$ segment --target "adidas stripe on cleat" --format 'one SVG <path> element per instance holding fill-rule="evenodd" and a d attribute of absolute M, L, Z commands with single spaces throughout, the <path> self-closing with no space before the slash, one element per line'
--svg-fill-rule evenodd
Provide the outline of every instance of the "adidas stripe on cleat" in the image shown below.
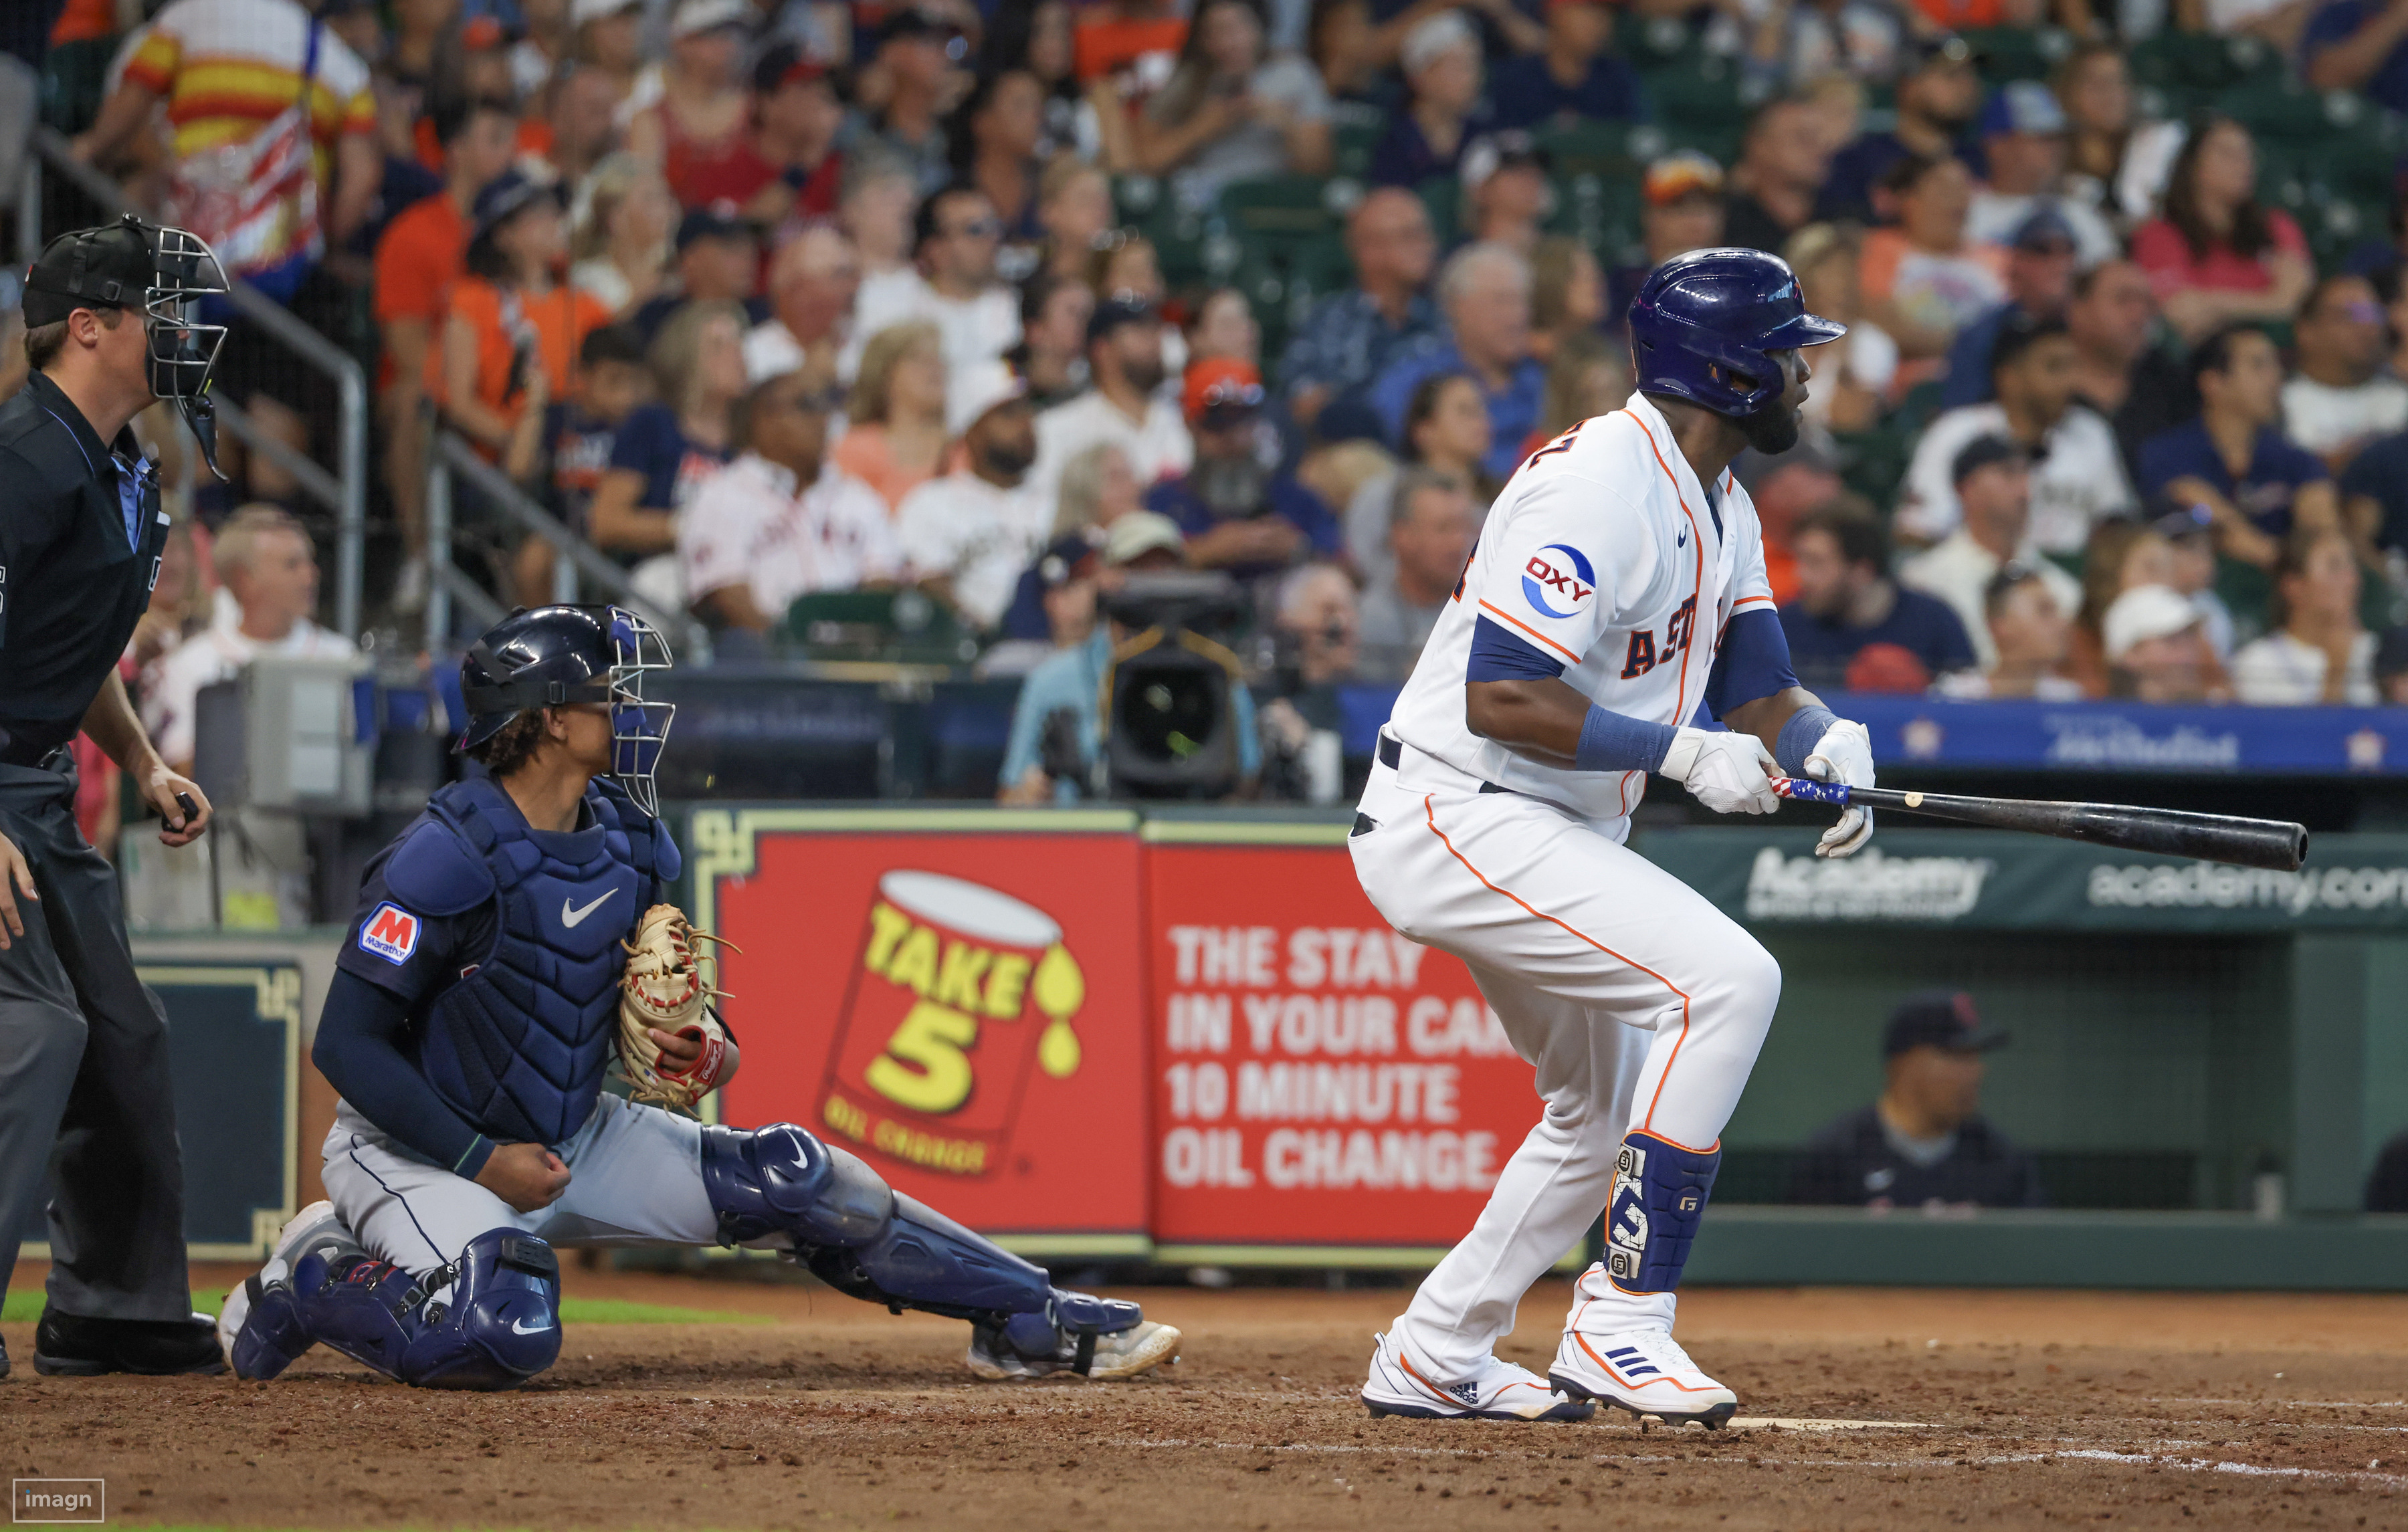
<path fill-rule="evenodd" d="M 1696 1424 L 1718 1429 L 1736 1412 L 1736 1395 L 1697 1367 L 1681 1346 L 1665 1330 L 1642 1329 L 1596 1337 L 1575 1329 L 1566 1331 L 1548 1378 L 1553 1386 L 1575 1399 L 1593 1400 L 1676 1425 Z"/>

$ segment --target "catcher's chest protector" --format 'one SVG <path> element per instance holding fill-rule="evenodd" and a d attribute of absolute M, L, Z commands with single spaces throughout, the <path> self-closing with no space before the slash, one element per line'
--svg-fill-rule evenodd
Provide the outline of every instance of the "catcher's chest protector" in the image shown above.
<path fill-rule="evenodd" d="M 423 1024 L 421 1058 L 429 1081 L 490 1138 L 559 1144 L 574 1134 L 594 1108 L 613 1044 L 624 946 L 654 892 L 654 881 L 675 878 L 679 856 L 664 827 L 637 809 L 615 785 L 598 780 L 585 794 L 592 824 L 567 834 L 534 832 L 500 787 L 474 779 L 445 787 L 430 801 L 427 819 L 396 853 L 387 877 L 396 887 L 414 871 L 466 850 L 481 862 L 498 914 L 494 946 L 471 972 L 437 995 Z M 442 836 L 453 844 L 415 844 L 427 836 Z"/>

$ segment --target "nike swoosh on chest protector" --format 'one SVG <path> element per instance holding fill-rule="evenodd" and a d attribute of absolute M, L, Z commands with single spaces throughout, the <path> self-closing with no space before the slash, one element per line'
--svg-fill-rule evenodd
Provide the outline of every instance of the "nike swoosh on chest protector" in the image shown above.
<path fill-rule="evenodd" d="M 565 895 L 561 916 L 563 926 L 573 929 L 580 924 L 597 909 L 614 895 L 618 889 L 614 886 L 581 908 L 572 908 L 569 898 Z"/>

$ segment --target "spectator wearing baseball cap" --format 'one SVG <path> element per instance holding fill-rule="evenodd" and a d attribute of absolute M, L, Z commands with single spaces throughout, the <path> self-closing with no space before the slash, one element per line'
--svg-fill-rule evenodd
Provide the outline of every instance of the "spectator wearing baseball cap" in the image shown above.
<path fill-rule="evenodd" d="M 1987 594 L 1992 581 L 2010 565 L 2030 570 L 2068 621 L 2078 609 L 2083 595 L 2079 581 L 2042 555 L 2031 541 L 2029 527 L 2031 465 L 2024 447 L 2006 437 L 1985 433 L 1964 446 L 1956 454 L 1950 471 L 1962 518 L 1956 531 L 1934 546 L 1904 561 L 1899 571 L 1899 584 L 1945 600 L 1963 623 L 1985 672 L 2000 663 L 1987 615 Z"/>
<path fill-rule="evenodd" d="M 660 100 L 663 69 L 644 58 L 642 32 L 646 0 L 571 0 L 569 18 L 575 55 L 581 70 L 596 71 L 612 79 L 618 100 L 613 112 L 614 125 L 624 132 L 636 115 Z"/>
<path fill-rule="evenodd" d="M 1500 127 L 1536 130 L 1598 121 L 1646 122 L 1650 116 L 1640 79 L 1627 64 L 1612 50 L 1614 23 L 1607 0 L 1546 0 L 1544 51 L 1516 54 L 1498 66 L 1492 85 L 1496 122 Z"/>
<path fill-rule="evenodd" d="M 1713 158 L 1693 150 L 1682 150 L 1651 161 L 1641 179 L 1642 260 L 1616 269 L 1612 276 L 1607 307 L 1609 321 L 1620 334 L 1631 301 L 1654 267 L 1675 254 L 1720 245 L 1724 238 L 1726 175 Z"/>
<path fill-rule="evenodd" d="M 1896 123 L 1892 129 L 1865 134 L 1835 153 L 1815 211 L 1817 220 L 1849 219 L 1863 223 L 1877 222 L 1876 191 L 1893 165 L 1911 156 L 1928 160 L 1959 156 L 1981 103 L 1982 87 L 1969 45 L 1952 34 L 1942 33 L 1906 45 L 1906 56 L 1912 61 L 1897 81 Z"/>
<path fill-rule="evenodd" d="M 1986 1054 L 2010 1041 L 2007 1033 L 1984 1028 L 1971 997 L 1963 992 L 1933 991 L 1911 995 L 1894 1009 L 1883 1037 L 1885 1086 L 1875 1103 L 1840 1118 L 1812 1137 L 1792 1159 L 1787 1200 L 1793 1203 L 1933 1210 L 1971 1207 L 2035 1208 L 2048 1205 L 2036 1160 L 1980 1116 L 1979 1096 Z"/>
<path fill-rule="evenodd" d="M 749 323 L 757 324 L 769 316 L 768 306 L 758 298 L 759 235 L 733 203 L 724 201 L 687 210 L 679 222 L 674 240 L 674 285 L 642 303 L 625 320 L 649 342 L 679 308 L 691 302 L 737 303 L 745 308 Z"/>
<path fill-rule="evenodd" d="M 1553 160 L 1524 130 L 1510 129 L 1484 136 L 1466 150 L 1460 171 L 1465 201 L 1460 221 L 1467 241 L 1502 244 L 1528 257 L 1535 253 L 1553 198 L 1548 178 Z"/>
<path fill-rule="evenodd" d="M 1194 460 L 1194 440 L 1180 408 L 1158 393 L 1166 377 L 1162 323 L 1154 305 L 1133 294 L 1120 293 L 1097 304 L 1085 330 L 1090 387 L 1073 399 L 1041 412 L 1036 423 L 1039 457 L 1032 480 L 1041 503 L 1054 505 L 1062 473 L 1072 458 L 1107 440 L 1121 447 L 1141 486 L 1186 474 Z"/>
<path fill-rule="evenodd" d="M 2218 671 L 2204 637 L 2200 614 L 2181 594 L 2163 584 L 2141 584 L 2122 592 L 2106 610 L 2101 626 L 2103 651 L 2110 669 L 2110 695 L 2137 701 L 2158 703 L 2199 703 L 2209 699 L 2211 683 Z"/>
<path fill-rule="evenodd" d="M 2073 231 L 2058 204 L 2039 201 L 2007 235 L 2002 263 L 2005 298 L 1958 330 L 1949 351 L 1941 398 L 1943 409 L 1983 402 L 1994 396 L 1989 358 L 2000 335 L 2012 322 L 2064 319 L 2080 265 Z"/>
<path fill-rule="evenodd" d="M 1468 146 L 1492 125 L 1483 107 L 1483 64 L 1479 35 L 1459 11 L 1449 9 L 1432 13 L 1405 35 L 1398 60 L 1411 90 L 1411 102 L 1406 110 L 1391 112 L 1387 131 L 1374 150 L 1369 178 L 1373 184 L 1414 188 L 1432 178 L 1455 174 Z"/>
<path fill-rule="evenodd" d="M 1084 640 L 1053 654 L 1027 675 L 1016 700 L 996 799 L 1005 804 L 1073 803 L 1086 791 L 1101 747 L 1097 703 L 1117 647 L 1131 636 L 1125 625 L 1110 620 L 1096 623 Z M 1094 577 L 1098 585 L 1116 587 L 1131 576 L 1173 570 L 1184 566 L 1183 548 L 1178 526 L 1164 515 L 1137 509 L 1113 520 L 1100 547 Z M 1240 776 L 1249 785 L 1260 774 L 1262 756 L 1254 695 L 1243 680 L 1232 681 L 1230 699 Z"/>
<path fill-rule="evenodd" d="M 1010 602 L 1019 577 L 1043 544 L 1052 521 L 1050 506 L 1031 493 L 1026 482 L 1038 452 L 1033 413 L 1025 379 L 999 358 L 957 368 L 949 383 L 946 411 L 948 434 L 961 443 L 961 466 L 905 495 L 896 512 L 907 579 L 953 609 L 968 628 L 982 632 L 996 629 Z"/>
<path fill-rule="evenodd" d="M 1978 122 L 1986 177 L 1975 193 L 1968 222 L 1970 236 L 1983 243 L 2011 244 L 2032 214 L 2043 208 L 2054 209 L 2065 224 L 2079 265 L 2085 269 L 2120 253 L 2120 241 L 2097 209 L 2065 193 L 2065 177 L 2071 125 L 2055 93 L 2040 81 L 2017 80 L 2000 86 L 1984 107 Z"/>
<path fill-rule="evenodd" d="M 1156 485 L 1145 499 L 1148 508 L 1170 517 L 1186 537 L 1188 562 L 1200 567 L 1222 568 L 1242 579 L 1270 573 L 1307 554 L 1339 557 L 1343 542 L 1338 519 L 1326 505 L 1290 476 L 1275 472 L 1276 441 L 1262 415 L 1266 394 L 1254 365 L 1231 358 L 1211 358 L 1189 368 L 1183 391 L 1184 411 L 1195 443 L 1194 464 L 1182 478 Z"/>

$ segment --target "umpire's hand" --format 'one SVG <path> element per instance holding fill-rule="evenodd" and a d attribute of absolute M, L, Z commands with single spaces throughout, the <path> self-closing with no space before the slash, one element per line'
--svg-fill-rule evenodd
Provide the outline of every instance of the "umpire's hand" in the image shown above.
<path fill-rule="evenodd" d="M 169 847 L 180 847 L 195 840 L 205 832 L 214 814 L 206 795 L 195 783 L 163 765 L 154 767 L 143 786 L 144 800 L 161 814 L 165 822 L 159 838 Z M 187 796 L 197 811 L 189 816 L 179 795 Z"/>
<path fill-rule="evenodd" d="M 4 835 L 0 835 L 0 951 L 8 950 L 14 938 L 24 935 L 24 922 L 17 902 L 18 896 L 37 902 L 39 898 L 30 866 L 22 852 L 14 842 Z"/>

